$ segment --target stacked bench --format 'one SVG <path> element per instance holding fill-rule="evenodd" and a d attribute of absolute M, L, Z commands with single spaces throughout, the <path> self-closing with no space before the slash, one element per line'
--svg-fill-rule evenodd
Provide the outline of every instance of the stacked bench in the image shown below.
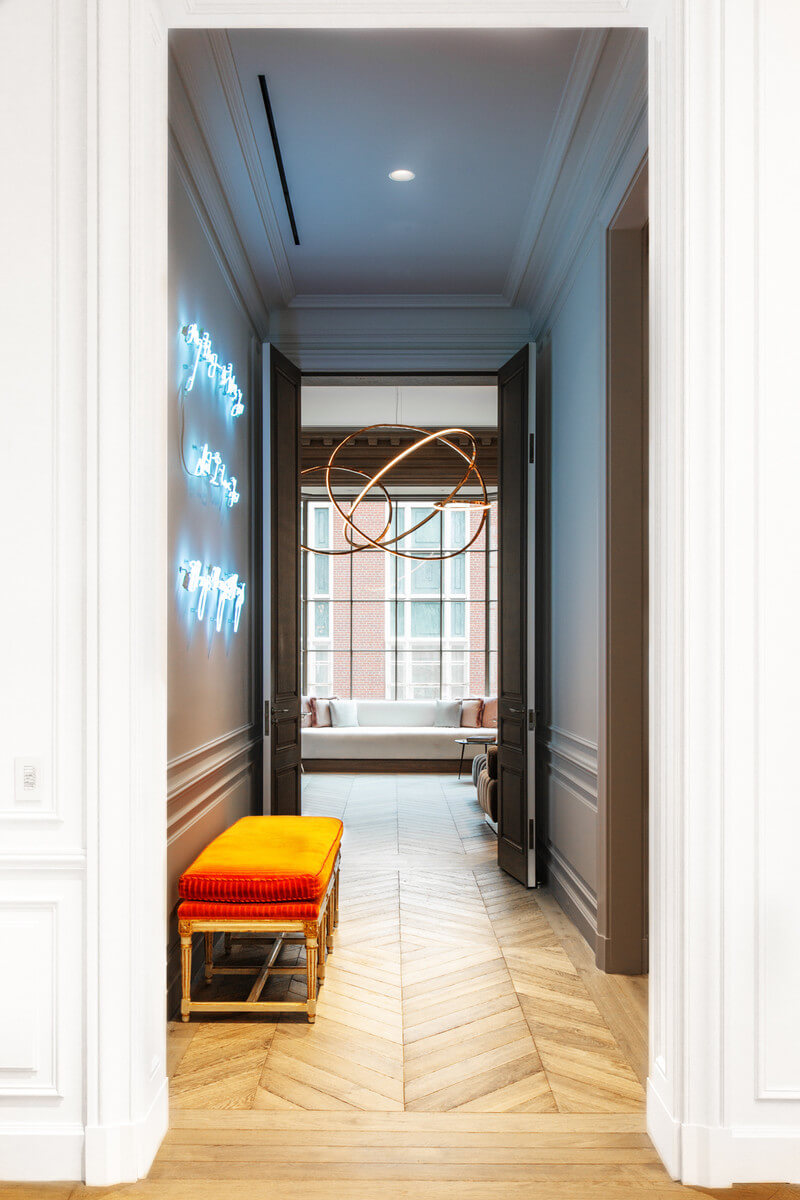
<path fill-rule="evenodd" d="M 181 1017 L 188 1022 L 191 1012 L 305 1012 L 311 1024 L 315 1021 L 317 988 L 324 979 L 327 954 L 333 950 L 333 933 L 338 921 L 340 850 L 343 828 L 341 820 L 324 817 L 244 817 L 215 839 L 180 878 L 178 924 L 181 943 L 182 990 Z M 205 936 L 206 982 L 216 975 L 253 974 L 257 976 L 246 1000 L 191 1000 L 192 937 L 201 933 Z M 284 944 L 299 941 L 305 944 L 306 1001 L 264 1001 L 259 998 L 271 974 L 298 974 L 304 968 L 277 963 Z M 213 956 L 214 936 L 223 933 L 227 951 L 234 936 L 255 935 L 272 943 L 261 967 L 216 965 Z"/>

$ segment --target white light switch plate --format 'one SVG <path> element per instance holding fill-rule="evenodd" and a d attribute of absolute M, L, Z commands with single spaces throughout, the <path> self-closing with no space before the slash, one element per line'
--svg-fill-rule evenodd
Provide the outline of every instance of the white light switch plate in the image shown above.
<path fill-rule="evenodd" d="M 32 806 L 41 807 L 45 801 L 45 792 L 46 782 L 44 774 L 44 759 L 31 756 L 15 758 L 15 804 L 21 806 Z"/>

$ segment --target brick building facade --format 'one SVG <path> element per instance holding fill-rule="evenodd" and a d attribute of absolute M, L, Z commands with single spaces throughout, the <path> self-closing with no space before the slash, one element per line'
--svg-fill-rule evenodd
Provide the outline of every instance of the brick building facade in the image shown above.
<path fill-rule="evenodd" d="M 302 656 L 303 690 L 308 694 L 363 698 L 456 698 L 496 693 L 496 502 L 492 504 L 484 529 L 466 553 L 441 561 L 434 555 L 462 547 L 478 529 L 481 513 L 474 510 L 436 511 L 431 520 L 397 544 L 422 559 L 404 560 L 380 550 L 367 549 L 349 555 L 342 519 L 326 499 L 308 497 L 303 500 L 304 540 L 310 546 L 340 552 L 330 556 L 306 551 L 303 556 L 304 619 Z M 411 528 L 432 512 L 432 499 L 397 499 L 391 536 Z M 359 508 L 358 526 L 377 539 L 386 524 L 386 504 L 369 500 Z"/>

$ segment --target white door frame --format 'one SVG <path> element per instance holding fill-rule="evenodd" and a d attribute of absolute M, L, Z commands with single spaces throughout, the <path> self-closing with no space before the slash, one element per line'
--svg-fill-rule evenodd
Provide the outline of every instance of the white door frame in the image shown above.
<path fill-rule="evenodd" d="M 758 141 L 751 104 L 759 68 L 754 39 L 761 0 L 459 0 L 195 0 L 100 0 L 87 5 L 89 244 L 90 282 L 87 428 L 88 544 L 86 571 L 91 663 L 88 682 L 89 840 L 87 875 L 87 1179 L 94 1184 L 132 1178 L 145 1171 L 163 1133 L 163 1023 L 166 663 L 166 431 L 167 77 L 167 27 L 528 26 L 646 26 L 650 32 L 651 330 L 650 445 L 650 910 L 651 998 L 648 1126 L 670 1173 L 686 1181 L 719 1186 L 733 1179 L 797 1177 L 798 1090 L 772 1082 L 760 1025 L 747 1009 L 726 1009 L 740 978 L 722 950 L 736 896 L 730 877 L 732 862 L 742 888 L 755 888 L 757 854 L 723 817 L 731 812 L 752 827 L 755 748 L 741 697 L 755 692 L 756 615 L 752 584 L 756 563 L 754 424 L 752 395 L 741 381 L 722 382 L 731 365 L 753 378 L 756 272 L 752 228 Z M 744 919 L 739 928 L 745 983 L 758 957 L 753 924 Z"/>

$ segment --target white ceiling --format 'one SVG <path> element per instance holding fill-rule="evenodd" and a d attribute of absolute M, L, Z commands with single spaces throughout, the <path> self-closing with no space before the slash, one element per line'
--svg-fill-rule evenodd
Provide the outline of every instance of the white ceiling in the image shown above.
<path fill-rule="evenodd" d="M 268 307 L 316 302 L 319 296 L 479 296 L 500 299 L 543 163 L 549 137 L 580 38 L 579 30 L 421 31 L 183 31 L 173 35 L 173 53 L 196 118 L 202 130 L 256 280 Z M 293 245 L 258 82 L 259 73 L 266 74 L 301 243 Z M 410 184 L 391 183 L 387 172 L 399 166 L 412 168 L 418 177 Z"/>
<path fill-rule="evenodd" d="M 302 392 L 302 424 L 305 429 L 333 427 L 360 428 L 377 423 L 398 424 L 426 427 L 437 425 L 441 427 L 492 428 L 497 424 L 497 385 L 476 384 L 468 385 L 374 385 L 368 386 L 316 385 L 305 381 Z"/>

